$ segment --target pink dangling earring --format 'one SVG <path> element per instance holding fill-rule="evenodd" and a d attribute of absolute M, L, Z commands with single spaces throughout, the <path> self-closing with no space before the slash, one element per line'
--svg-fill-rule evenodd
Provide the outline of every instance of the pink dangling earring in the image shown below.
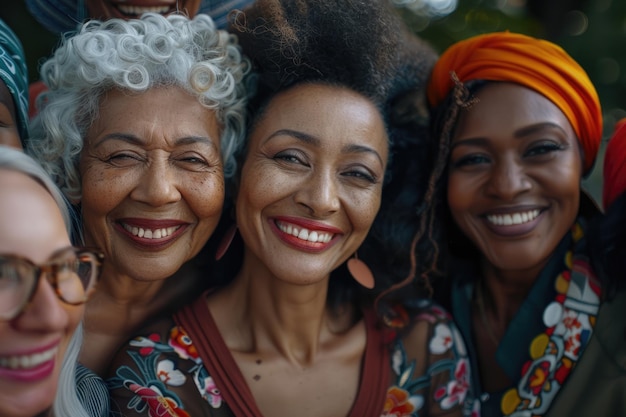
<path fill-rule="evenodd" d="M 225 254 L 228 250 L 234 238 L 237 231 L 237 225 L 233 224 L 228 229 L 224 235 L 218 246 L 215 256 L 215 260 L 219 261 Z"/>
<path fill-rule="evenodd" d="M 370 269 L 364 262 L 360 260 L 355 251 L 355 256 L 347 261 L 347 267 L 350 273 L 355 280 L 362 286 L 366 288 L 370 289 L 374 288 L 375 280 L 373 275 Z"/>

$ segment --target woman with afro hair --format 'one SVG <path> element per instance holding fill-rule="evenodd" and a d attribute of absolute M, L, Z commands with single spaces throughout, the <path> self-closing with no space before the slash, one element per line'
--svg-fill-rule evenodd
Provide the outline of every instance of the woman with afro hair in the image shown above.
<path fill-rule="evenodd" d="M 428 280 L 436 269 L 434 236 L 418 236 L 420 207 L 430 169 L 424 85 L 436 56 L 430 47 L 409 33 L 387 2 L 347 0 L 298 1 L 262 0 L 234 15 L 231 28 L 255 69 L 257 92 L 250 105 L 251 116 L 246 145 L 239 159 L 239 171 L 232 186 L 233 206 L 224 210 L 223 241 L 216 250 L 219 261 L 211 274 L 215 286 L 167 320 L 155 321 L 119 352 L 109 377 L 113 408 L 127 416 L 149 415 L 276 416 L 462 416 L 469 372 L 462 342 L 448 314 L 425 298 Z M 410 258 L 411 247 L 419 247 L 420 257 Z"/>

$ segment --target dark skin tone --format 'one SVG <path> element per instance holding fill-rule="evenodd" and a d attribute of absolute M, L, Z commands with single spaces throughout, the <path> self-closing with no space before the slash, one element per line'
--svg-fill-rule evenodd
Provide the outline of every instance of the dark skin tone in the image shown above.
<path fill-rule="evenodd" d="M 85 2 L 90 17 L 103 20 L 114 18 L 130 19 L 139 17 L 144 12 L 150 11 L 159 13 L 165 15 L 175 12 L 181 12 L 192 18 L 197 14 L 200 6 L 201 0 L 142 0 L 120 1 L 102 0 L 86 0 Z"/>
<path fill-rule="evenodd" d="M 121 344 L 130 337 L 145 320 L 153 317 L 180 300 L 193 298 L 201 276 L 196 276 L 190 263 L 214 231 L 221 213 L 224 197 L 222 164 L 219 149 L 219 128 L 215 113 L 201 105 L 196 99 L 177 87 L 151 88 L 142 94 L 134 94 L 111 90 L 101 102 L 99 117 L 91 126 L 81 156 L 80 166 L 83 191 L 81 203 L 86 244 L 100 248 L 106 254 L 102 275 L 98 286 L 85 311 L 85 336 L 80 361 L 99 375 L 104 373 L 110 360 Z"/>
<path fill-rule="evenodd" d="M 232 284 L 208 298 L 208 305 L 223 337 L 251 390 L 260 411 L 264 416 L 283 416 L 290 415 L 324 417 L 348 415 L 358 392 L 366 335 L 364 322 L 348 306 L 337 314 L 327 308 L 329 274 L 353 254 L 367 234 L 379 207 L 387 152 L 387 137 L 379 111 L 365 98 L 352 91 L 336 87 L 307 85 L 295 87 L 275 97 L 251 134 L 246 160 L 243 164 L 236 205 L 237 225 L 246 245 L 242 268 Z M 311 238 L 295 237 L 288 227 L 310 230 Z M 232 305 L 247 306 L 234 312 Z"/>
<path fill-rule="evenodd" d="M 494 359 L 497 346 L 559 242 L 569 231 L 578 214 L 582 160 L 576 136 L 567 118 L 554 104 L 536 92 L 512 83 L 491 83 L 475 94 L 479 102 L 461 114 L 452 143 L 448 187 L 448 201 L 454 221 L 481 252 L 481 280 L 476 283 L 472 316 L 472 323 L 483 388 L 486 392 L 495 392 L 508 387 L 513 383 Z"/>
<path fill-rule="evenodd" d="M 0 145 L 10 146 L 18 149 L 22 149 L 22 145 L 18 129 L 17 117 L 14 104 L 13 97 L 4 82 L 0 81 Z"/>

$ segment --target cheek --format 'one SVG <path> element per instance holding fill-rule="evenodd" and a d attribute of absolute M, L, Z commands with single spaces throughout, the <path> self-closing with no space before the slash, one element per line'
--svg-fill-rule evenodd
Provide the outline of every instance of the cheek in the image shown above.
<path fill-rule="evenodd" d="M 472 193 L 467 193 L 468 189 L 457 175 L 450 175 L 447 186 L 447 197 L 448 206 L 453 217 L 456 219 L 458 213 L 467 210 L 469 205 L 471 202 L 469 197 Z"/>
<path fill-rule="evenodd" d="M 580 165 L 577 160 L 573 159 L 565 161 L 549 172 L 545 172 L 541 179 L 543 188 L 545 193 L 553 196 L 559 202 L 560 208 L 564 216 L 569 216 L 569 220 L 573 221 L 579 210 L 580 196 L 582 175 Z"/>
<path fill-rule="evenodd" d="M 84 315 L 85 305 L 72 306 L 67 304 L 63 303 L 65 309 L 68 317 L 68 327 L 67 325 L 68 341 L 70 339 Z"/>
<path fill-rule="evenodd" d="M 225 194 L 223 174 L 211 174 L 211 177 L 203 177 L 189 178 L 183 181 L 185 185 L 185 190 L 183 196 L 190 208 L 200 220 L 205 220 L 217 223 L 219 219 L 223 207 Z"/>
<path fill-rule="evenodd" d="M 289 196 L 294 188 L 289 179 L 277 173 L 273 175 L 268 175 L 266 171 L 257 167 L 253 168 L 244 166 L 235 202 L 235 207 L 236 220 L 241 236 L 248 242 L 256 239 L 250 237 L 256 235 L 263 226 L 260 222 L 262 222 L 262 214 L 264 210 L 282 201 Z M 297 183 L 293 176 L 292 177 L 292 182 Z"/>
<path fill-rule="evenodd" d="M 268 169 L 261 164 L 256 165 L 244 166 L 242 172 L 240 184 L 237 197 L 238 202 L 237 207 L 244 210 L 253 208 L 259 210 L 281 199 L 290 193 L 299 186 L 300 182 L 297 176 L 287 176 L 278 171 Z"/>
<path fill-rule="evenodd" d="M 377 191 L 373 191 L 364 196 L 362 193 L 355 193 L 347 197 L 344 201 L 347 212 L 355 231 L 362 231 L 367 232 L 371 227 L 380 208 L 381 200 L 381 190 Z"/>
<path fill-rule="evenodd" d="M 579 175 L 578 177 L 574 171 L 572 174 L 562 179 L 564 181 L 554 181 L 553 187 L 556 193 L 560 196 L 563 212 L 564 221 L 568 221 L 571 225 L 575 220 L 578 214 L 580 204 L 581 180 Z"/>
<path fill-rule="evenodd" d="M 21 141 L 17 129 L 13 128 L 9 129 L 4 128 L 0 128 L 0 145 L 12 147 L 21 150 L 23 149 Z"/>
<path fill-rule="evenodd" d="M 67 316 L 67 321 L 65 331 L 63 337 L 62 344 L 59 349 L 58 354 L 59 361 L 62 361 L 65 356 L 68 349 L 69 344 L 75 332 L 77 327 L 83 318 L 84 315 L 85 305 L 73 306 L 60 302 Z"/>
<path fill-rule="evenodd" d="M 446 200 L 451 219 L 454 223 L 461 231 L 465 235 L 472 238 L 472 231 L 470 227 L 472 219 L 472 205 L 477 195 L 478 191 L 472 187 L 471 182 L 466 180 L 464 177 L 458 175 L 450 174 L 448 179 Z"/>
<path fill-rule="evenodd" d="M 129 194 L 132 187 L 133 180 L 131 175 L 107 175 L 106 171 L 95 169 L 89 169 L 82 174 L 81 183 L 81 203 L 84 212 L 101 214 L 106 213 L 115 207 Z"/>

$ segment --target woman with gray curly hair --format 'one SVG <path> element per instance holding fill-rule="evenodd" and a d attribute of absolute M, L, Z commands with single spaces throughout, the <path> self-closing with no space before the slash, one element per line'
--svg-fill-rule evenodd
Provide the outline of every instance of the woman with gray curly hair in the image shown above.
<path fill-rule="evenodd" d="M 463 416 L 470 374 L 462 340 L 448 314 L 425 297 L 423 278 L 436 278 L 428 261 L 436 259 L 436 247 L 425 241 L 418 256 L 410 258 L 419 241 L 420 212 L 431 167 L 428 160 L 430 141 L 425 120 L 420 119 L 426 81 L 437 54 L 428 45 L 413 35 L 386 1 L 344 0 L 256 0 L 254 5 L 236 14 L 232 27 L 258 75 L 257 93 L 250 105 L 252 120 L 237 176 L 232 225 L 217 253 L 227 273 L 213 272 L 213 287 L 169 317 L 148 323 L 115 357 L 107 381 L 111 394 L 111 410 L 125 416 L 317 417 Z"/>
<path fill-rule="evenodd" d="M 27 151 L 37 158 L 79 212 L 81 220 L 76 236 L 87 244 L 101 248 L 106 256 L 101 282 L 86 310 L 84 322 L 84 342 L 80 356 L 80 363 L 98 374 L 103 372 L 115 351 L 145 320 L 169 311 L 197 294 L 206 279 L 190 261 L 198 254 L 214 231 L 220 217 L 224 200 L 224 181 L 236 171 L 235 154 L 243 140 L 247 97 L 244 80 L 250 65 L 241 54 L 235 37 L 216 28 L 210 17 L 201 14 L 192 19 L 179 15 L 145 14 L 141 19 L 126 21 L 119 19 L 86 22 L 75 36 L 67 38 L 40 70 L 48 89 L 39 99 L 40 113 L 33 122 L 31 139 L 27 144 Z"/>

